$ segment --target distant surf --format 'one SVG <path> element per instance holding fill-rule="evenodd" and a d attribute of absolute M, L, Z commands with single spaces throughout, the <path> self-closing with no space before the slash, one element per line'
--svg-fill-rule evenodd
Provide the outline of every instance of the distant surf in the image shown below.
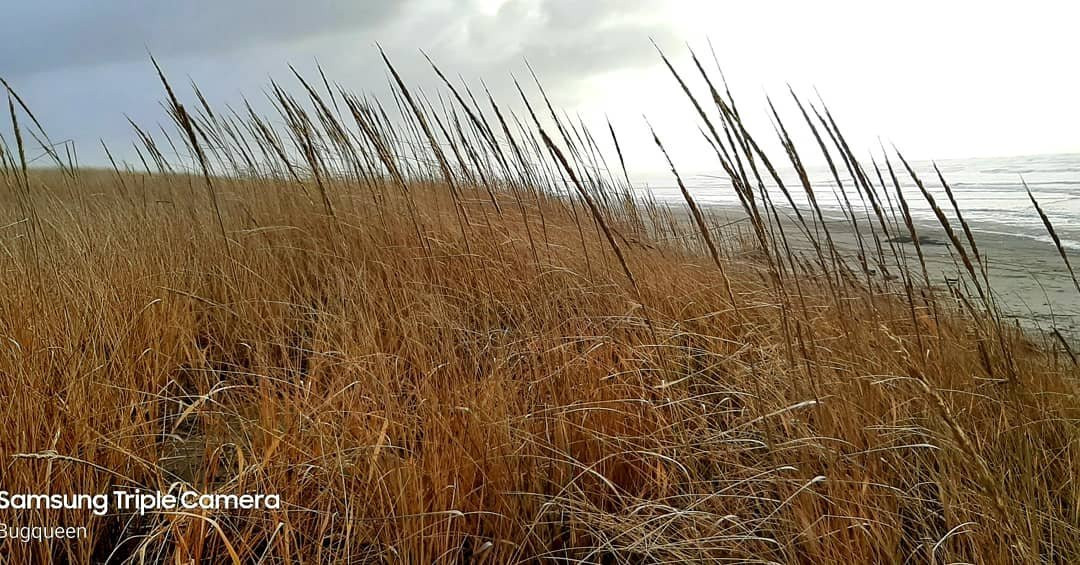
<path fill-rule="evenodd" d="M 1053 242 L 1025 190 L 1025 182 L 1051 220 L 1067 254 L 1080 251 L 1080 153 L 999 158 L 940 160 L 937 165 L 953 192 L 960 209 L 990 267 L 989 274 L 1004 313 L 1026 326 L 1040 330 L 1059 329 L 1080 344 L 1080 301 Z M 845 214 L 844 192 L 852 206 L 864 238 L 877 220 L 848 174 L 841 175 L 839 185 L 826 167 L 808 168 L 809 178 L 817 200 L 839 246 L 854 254 L 860 250 Z M 934 283 L 945 283 L 957 266 L 937 217 L 906 172 L 896 171 L 900 186 L 917 226 Z M 738 197 L 724 173 L 707 172 L 684 176 L 688 188 L 700 204 L 738 216 L 742 214 Z M 678 188 L 669 177 L 655 175 L 637 179 L 637 191 L 678 208 L 685 205 Z M 913 162 L 913 168 L 959 233 L 954 211 L 931 162 Z M 866 171 L 879 191 L 891 200 L 883 202 L 886 214 L 901 218 L 893 182 L 886 168 L 881 175 L 889 191 L 881 192 L 877 171 Z M 812 208 L 794 172 L 778 170 L 796 206 L 805 211 Z M 772 183 L 765 185 L 780 214 L 792 210 L 786 196 Z M 913 253 L 906 235 L 895 240 L 906 253 Z M 1080 266 L 1080 256 L 1072 260 L 1074 267 Z"/>
<path fill-rule="evenodd" d="M 1025 182 L 1054 223 L 1065 249 L 1080 251 L 1080 154 L 1052 154 L 1010 157 L 936 160 L 937 166 L 952 189 L 966 219 L 976 233 L 1020 237 L 1045 243 L 1053 244 L 1024 189 Z M 838 219 L 843 219 L 843 199 L 841 186 L 857 212 L 864 204 L 849 174 L 844 170 L 838 184 L 826 166 L 808 167 L 812 187 L 824 212 Z M 703 204 L 738 206 L 737 196 L 723 171 L 706 171 L 685 176 L 686 183 L 696 199 Z M 636 179 L 639 193 L 651 192 L 658 200 L 681 204 L 683 200 L 671 176 L 661 173 L 641 176 Z M 897 177 L 916 221 L 937 224 L 933 212 L 908 175 L 897 171 Z M 947 204 L 943 189 L 934 171 L 933 162 L 922 161 L 911 163 L 932 194 Z M 793 171 L 780 169 L 780 173 L 797 207 L 806 208 L 810 206 Z M 782 210 L 791 207 L 775 183 L 766 182 L 772 201 Z M 895 203 L 895 190 L 887 170 L 882 166 L 882 176 Z M 866 172 L 877 184 L 877 171 L 870 170 Z M 945 206 L 946 212 L 951 213 L 951 206 Z"/>

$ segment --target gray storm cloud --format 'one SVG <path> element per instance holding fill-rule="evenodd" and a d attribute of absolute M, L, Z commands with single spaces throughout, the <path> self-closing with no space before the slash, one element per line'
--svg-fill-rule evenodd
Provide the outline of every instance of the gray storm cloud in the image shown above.
<path fill-rule="evenodd" d="M 326 61 L 369 46 L 377 40 L 399 48 L 412 47 L 425 49 L 450 62 L 468 64 L 471 71 L 505 66 L 507 60 L 526 57 L 538 68 L 557 75 L 632 65 L 651 56 L 648 36 L 670 37 L 671 31 L 648 17 L 656 3 L 643 0 L 508 0 L 493 14 L 484 13 L 473 0 L 409 0 L 362 2 L 335 0 L 296 2 L 292 0 L 233 0 L 226 2 L 149 2 L 134 0 L 89 3 L 70 0 L 52 2 L 23 3 L 5 8 L 5 17 L 0 22 L 0 74 L 10 78 L 51 71 L 144 61 L 148 49 L 161 58 L 213 58 L 255 48 L 273 53 L 293 43 L 330 38 L 329 43 L 344 49 L 320 54 Z"/>
<path fill-rule="evenodd" d="M 148 2 L 140 0 L 117 0 L 106 2 L 85 2 L 73 0 L 56 0 L 48 2 L 25 2 L 5 7 L 5 16 L 0 23 L 0 36 L 6 48 L 0 51 L 0 70 L 10 76 L 68 68 L 121 63 L 145 58 L 147 47 L 167 57 L 198 54 L 213 55 L 254 46 L 287 42 L 344 31 L 362 31 L 380 26 L 408 11 L 412 1 L 352 2 L 348 1 L 298 2 L 291 0 L 231 0 L 224 2 Z"/>
<path fill-rule="evenodd" d="M 183 83 L 190 75 L 214 103 L 238 103 L 241 93 L 257 101 L 272 76 L 294 87 L 288 64 L 310 73 L 317 58 L 329 76 L 350 91 L 385 93 L 386 73 L 374 44 L 381 43 L 410 84 L 430 92 L 439 84 L 418 50 L 426 51 L 450 76 L 462 75 L 471 82 L 484 78 L 497 96 L 505 101 L 516 97 L 509 74 L 525 79 L 527 59 L 558 105 L 571 105 L 588 95 L 582 87 L 593 74 L 656 63 L 656 57 L 648 38 L 676 44 L 674 32 L 655 14 L 662 4 L 655 0 L 507 0 L 491 10 L 476 0 L 323 1 L 251 0 L 169 2 L 57 0 L 8 6 L 0 23 L 0 73 L 27 99 L 55 139 L 73 139 L 91 161 L 102 137 L 122 155 L 132 135 L 124 116 L 143 122 L 162 120 L 162 91 L 146 55 L 152 51 L 171 77 Z"/>

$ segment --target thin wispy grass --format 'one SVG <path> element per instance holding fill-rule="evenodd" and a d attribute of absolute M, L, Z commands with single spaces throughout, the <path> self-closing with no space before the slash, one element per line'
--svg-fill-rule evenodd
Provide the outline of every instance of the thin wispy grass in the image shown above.
<path fill-rule="evenodd" d="M 949 563 L 1073 562 L 1080 558 L 1077 365 L 1051 350 L 1069 343 L 1039 342 L 1000 321 L 984 255 L 947 187 L 963 240 L 912 167 L 902 183 L 887 153 L 872 179 L 825 106 L 792 101 L 829 168 L 844 218 L 828 219 L 780 108 L 767 104 L 784 153 L 773 157 L 744 121 L 726 82 L 691 53 L 691 74 L 660 56 L 692 107 L 703 137 L 739 200 L 742 217 L 729 221 L 698 200 L 656 132 L 652 141 L 669 165 L 683 202 L 660 202 L 635 184 L 622 126 L 606 122 L 614 156 L 582 120 L 558 111 L 537 81 L 540 97 L 504 104 L 431 66 L 443 92 L 415 89 L 384 54 L 392 97 L 382 101 L 346 90 L 317 69 L 268 86 L 265 116 L 254 103 L 218 108 L 192 83 L 190 95 L 175 90 L 158 66 L 172 128 L 132 125 L 137 164 L 110 146 L 108 169 L 79 168 L 75 151 L 57 152 L 55 168 L 27 166 L 27 148 L 52 143 L 13 90 L 7 107 L 15 130 L 0 143 L 0 337 L 0 485 L 10 492 L 98 493 L 126 489 L 280 493 L 283 509 L 97 515 L 68 510 L 0 511 L 2 523 L 34 526 L 87 525 L 88 538 L 31 543 L 0 539 L 0 555 L 13 562 L 644 563 L 676 562 Z M 928 200 L 979 300 L 951 299 L 930 274 L 909 197 Z M 1034 195 L 1030 197 L 1069 269 L 1067 253 Z M 789 182 L 776 166 L 785 158 L 796 174 Z M 854 258 L 839 243 L 845 236 L 858 247 Z M 992 377 L 1011 366 L 1009 383 Z M 801 189 L 810 208 L 797 209 Z"/>

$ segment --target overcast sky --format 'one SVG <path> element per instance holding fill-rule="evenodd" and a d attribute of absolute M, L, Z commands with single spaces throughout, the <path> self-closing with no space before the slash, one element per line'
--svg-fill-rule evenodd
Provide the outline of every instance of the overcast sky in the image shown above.
<path fill-rule="evenodd" d="M 772 134 L 764 100 L 767 93 L 788 109 L 785 83 L 812 97 L 816 87 L 856 146 L 870 151 L 880 137 L 919 159 L 1080 151 L 1080 80 L 1076 68 L 1079 9 L 1074 2 L 966 2 L 733 2 L 708 0 L 413 0 L 359 2 L 343 0 L 246 0 L 177 2 L 52 0 L 6 4 L 0 26 L 0 73 L 24 96 L 54 139 L 74 139 L 87 162 L 97 158 L 99 137 L 118 149 L 132 139 L 124 114 L 141 123 L 163 122 L 162 93 L 146 54 L 152 50 L 175 82 L 195 79 L 213 103 L 238 103 L 242 93 L 260 99 L 270 76 L 292 85 L 288 63 L 311 73 L 318 58 L 331 79 L 354 91 L 386 92 L 386 76 L 374 44 L 381 43 L 407 80 L 433 92 L 436 82 L 418 50 L 424 49 L 448 72 L 475 84 L 482 77 L 501 98 L 512 99 L 512 75 L 527 78 L 526 58 L 539 74 L 555 104 L 597 126 L 608 114 L 627 141 L 631 169 L 641 172 L 662 168 L 641 117 L 645 114 L 671 146 L 679 165 L 693 171 L 716 168 L 698 135 L 692 110 L 658 60 L 651 37 L 685 69 L 687 42 L 709 59 L 709 40 L 743 110 L 762 137 Z"/>

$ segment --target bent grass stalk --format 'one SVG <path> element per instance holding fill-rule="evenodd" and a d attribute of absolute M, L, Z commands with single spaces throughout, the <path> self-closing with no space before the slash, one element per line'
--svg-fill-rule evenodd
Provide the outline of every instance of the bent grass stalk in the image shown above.
<path fill-rule="evenodd" d="M 774 159 L 741 117 L 726 81 L 715 85 L 694 56 L 715 108 L 709 112 L 691 96 L 704 141 L 733 185 L 744 217 L 726 223 L 700 198 L 656 133 L 652 140 L 669 163 L 688 215 L 655 197 L 635 198 L 627 131 L 606 122 L 617 155 L 605 155 L 584 120 L 561 113 L 545 92 L 543 122 L 520 90 L 525 120 L 486 89 L 485 109 L 432 65 L 440 92 L 428 95 L 390 76 L 392 101 L 350 93 L 317 67 L 321 84 L 298 77 L 297 96 L 275 81 L 267 89 L 268 119 L 253 104 L 218 109 L 193 85 L 198 102 L 189 114 L 161 73 L 169 127 L 131 126 L 143 172 L 135 172 L 112 143 L 110 167 L 78 169 L 73 150 L 64 168 L 33 167 L 28 156 L 49 139 L 11 97 L 15 140 L 0 142 L 0 171 L 9 189 L 0 199 L 0 343 L 1 484 L 10 492 L 96 493 L 117 482 L 160 490 L 184 483 L 208 493 L 274 492 L 287 502 L 287 510 L 91 517 L 86 540 L 28 545 L 0 539 L 0 553 L 13 562 L 73 561 L 498 563 L 548 559 L 571 562 L 1026 562 L 1046 557 L 1068 563 L 1080 558 L 1074 502 L 1079 496 L 1075 385 L 1080 367 L 1018 332 L 998 326 L 996 347 L 985 347 L 978 312 L 961 292 L 954 303 L 934 290 L 915 221 L 887 156 L 888 178 L 874 164 L 897 228 L 910 234 L 918 261 L 895 250 L 904 292 L 856 282 L 849 253 L 832 241 L 856 215 L 855 202 L 844 202 L 845 221 L 829 225 L 799 151 L 772 105 L 778 136 L 811 206 L 785 216 L 796 201 Z M 798 104 L 827 158 L 824 127 L 864 203 L 858 213 L 889 234 L 880 197 L 829 113 L 813 114 Z M 7 515 L 1 517 L 44 526 L 84 519 L 59 509 Z M 994 386 L 985 369 L 1013 362 L 1022 387 Z M 953 249 L 956 269 L 978 275 L 990 251 L 970 243 L 972 270 Z M 792 232 L 827 240 L 805 256 L 785 239 Z M 1032 194 L 1031 199 L 1071 272 L 1059 235 Z M 35 259 L 27 231 L 50 249 Z M 463 210 L 484 222 L 466 225 Z M 201 170 L 184 171 L 189 156 Z"/>

